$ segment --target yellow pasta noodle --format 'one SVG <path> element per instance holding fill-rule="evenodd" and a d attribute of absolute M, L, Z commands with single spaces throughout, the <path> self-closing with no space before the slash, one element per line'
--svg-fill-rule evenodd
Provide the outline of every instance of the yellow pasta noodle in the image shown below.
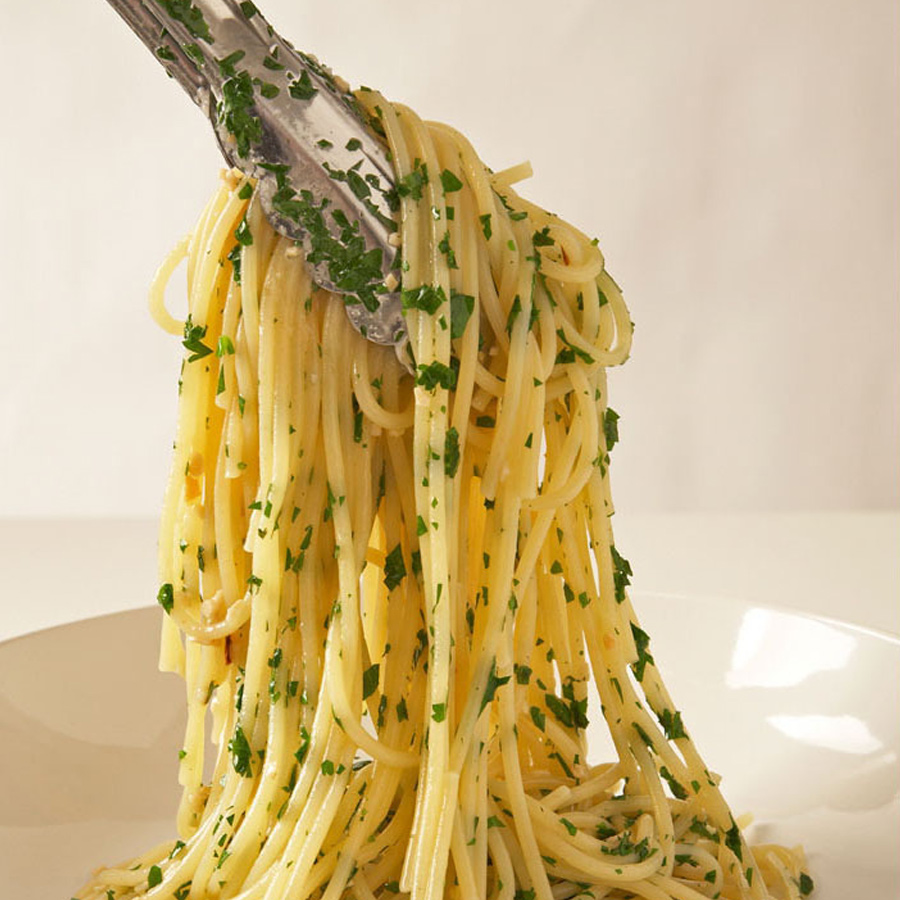
<path fill-rule="evenodd" d="M 99 869 L 78 899 L 237 898 L 244 900 L 441 900 L 800 898 L 813 888 L 800 850 L 748 845 L 664 686 L 627 593 L 631 567 L 614 545 L 608 468 L 618 418 L 608 405 L 606 369 L 627 359 L 633 331 L 627 310 L 594 240 L 518 196 L 511 187 L 530 167 L 491 174 L 462 135 L 364 90 L 357 97 L 388 139 L 401 191 L 402 292 L 410 338 L 409 359 L 367 341 L 350 326 L 340 298 L 313 287 L 299 247 L 270 229 L 253 195 L 253 181 L 227 172 L 186 246 L 179 246 L 153 290 L 156 317 L 171 331 L 162 300 L 164 281 L 186 252 L 188 297 L 175 450 L 160 532 L 161 665 L 185 678 L 188 715 L 179 773 L 184 795 L 177 816 L 178 838 L 116 868 Z M 613 760 L 593 759 L 585 737 L 590 715 L 603 716 L 615 750 Z M 595 684 L 603 710 L 588 709 L 589 684 Z M 208 736 L 217 750 L 205 760 Z"/>

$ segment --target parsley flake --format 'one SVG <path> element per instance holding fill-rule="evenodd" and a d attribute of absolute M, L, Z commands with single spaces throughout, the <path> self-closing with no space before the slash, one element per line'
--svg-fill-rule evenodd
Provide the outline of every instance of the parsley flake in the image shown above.
<path fill-rule="evenodd" d="M 386 556 L 384 568 L 384 583 L 390 592 L 392 591 L 400 584 L 407 573 L 404 562 L 401 545 L 399 543 Z"/>
<path fill-rule="evenodd" d="M 444 169 L 441 173 L 440 177 L 444 193 L 446 194 L 458 191 L 463 187 L 463 183 L 453 172 L 448 169 Z"/>

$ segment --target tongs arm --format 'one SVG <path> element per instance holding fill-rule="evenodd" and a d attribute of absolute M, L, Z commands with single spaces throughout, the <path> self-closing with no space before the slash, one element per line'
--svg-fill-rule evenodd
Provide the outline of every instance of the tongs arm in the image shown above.
<path fill-rule="evenodd" d="M 184 89 L 197 106 L 208 113 L 211 96 L 209 81 L 199 68 L 196 59 L 192 60 L 157 15 L 140 0 L 107 0 L 147 48 L 165 68 L 170 77 L 174 78 Z"/>
<path fill-rule="evenodd" d="M 296 50 L 267 23 L 253 3 L 217 0 L 108 0 L 146 46 L 208 116 L 227 162 L 259 180 L 256 194 L 271 225 L 303 246 L 315 283 L 343 295 L 349 318 L 363 335 L 378 343 L 400 345 L 407 337 L 398 291 L 399 275 L 395 216 L 399 204 L 387 145 L 345 84 L 312 57 Z"/>

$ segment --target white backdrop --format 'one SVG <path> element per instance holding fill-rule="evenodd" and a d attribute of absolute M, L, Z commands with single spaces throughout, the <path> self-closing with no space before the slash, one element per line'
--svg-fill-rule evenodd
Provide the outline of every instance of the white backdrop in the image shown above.
<path fill-rule="evenodd" d="M 519 190 L 597 236 L 637 323 L 633 359 L 611 378 L 612 403 L 623 417 L 613 466 L 617 506 L 634 511 L 895 508 L 900 504 L 900 262 L 900 6 L 893 0 L 690 0 L 666 3 L 659 0 L 457 0 L 454 4 L 404 0 L 262 0 L 263 9 L 280 32 L 348 77 L 464 130 L 494 169 L 530 158 L 537 176 Z M 173 428 L 179 343 L 157 331 L 145 311 L 145 288 L 166 250 L 190 225 L 215 182 L 220 162 L 208 124 L 102 0 L 1 1 L 0 69 L 5 87 L 0 146 L 2 188 L 0 304 L 0 515 L 156 515 L 161 498 Z"/>

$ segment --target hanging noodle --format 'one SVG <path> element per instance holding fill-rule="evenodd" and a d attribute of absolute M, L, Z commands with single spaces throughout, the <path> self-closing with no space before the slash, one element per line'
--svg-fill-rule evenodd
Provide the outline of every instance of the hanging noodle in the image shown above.
<path fill-rule="evenodd" d="M 235 171 L 226 175 L 186 247 L 177 248 L 153 294 L 157 317 L 172 330 L 162 302 L 163 282 L 187 254 L 188 304 L 175 452 L 160 531 L 162 667 L 186 679 L 187 724 L 179 771 L 178 839 L 116 868 L 100 869 L 78 899 L 189 898 L 488 900 L 799 898 L 812 890 L 801 851 L 747 844 L 661 680 L 626 590 L 632 569 L 613 543 L 608 467 L 618 419 L 607 403 L 606 367 L 625 361 L 633 333 L 627 310 L 597 246 L 574 228 L 518 197 L 508 185 L 531 170 L 525 165 L 493 176 L 461 135 L 364 90 L 359 99 L 385 132 L 404 193 L 401 210 L 404 301 L 416 376 L 399 364 L 393 350 L 369 343 L 350 326 L 340 298 L 313 287 L 299 247 L 271 230 L 252 196 L 254 183 Z M 617 758 L 592 762 L 586 740 L 589 683 L 595 684 Z M 214 760 L 205 760 L 207 732 L 218 749 Z"/>

